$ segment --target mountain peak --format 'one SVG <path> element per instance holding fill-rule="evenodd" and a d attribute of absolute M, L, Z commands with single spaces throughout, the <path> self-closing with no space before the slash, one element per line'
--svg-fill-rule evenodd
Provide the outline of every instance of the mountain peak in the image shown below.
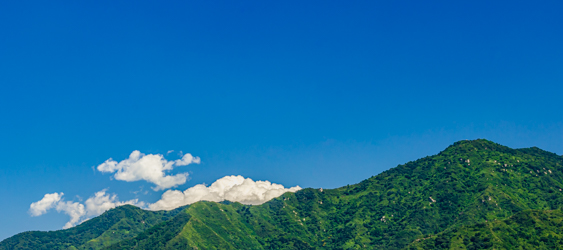
<path fill-rule="evenodd" d="M 502 145 L 486 139 L 476 139 L 472 140 L 461 140 L 454 143 L 445 150 L 445 151 L 449 149 L 472 149 L 470 148 L 477 149 L 500 149 L 498 148 L 506 149 L 510 149 L 507 147 Z"/>

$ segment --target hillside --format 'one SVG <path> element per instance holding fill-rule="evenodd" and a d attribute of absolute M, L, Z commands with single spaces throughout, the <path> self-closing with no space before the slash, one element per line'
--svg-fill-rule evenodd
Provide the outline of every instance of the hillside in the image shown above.
<path fill-rule="evenodd" d="M 262 205 L 251 206 L 234 203 L 197 202 L 182 210 L 173 219 L 159 224 L 133 237 L 116 239 L 111 237 L 101 240 L 107 249 L 175 249 L 179 248 L 220 249 L 394 249 L 436 246 L 435 240 L 439 239 L 440 247 L 457 247 L 459 240 L 467 246 L 465 239 L 471 241 L 472 233 L 487 223 L 503 221 L 512 228 L 527 230 L 523 220 L 515 220 L 520 216 L 551 210 L 550 215 L 540 220 L 547 225 L 558 222 L 559 210 L 563 204 L 563 157 L 536 148 L 512 149 L 486 140 L 459 141 L 438 154 L 401 165 L 356 184 L 330 190 L 314 189 L 305 189 L 295 193 L 287 193 Z M 533 239 L 522 238 L 518 245 L 535 244 Z M 443 245 L 440 235 L 450 235 L 451 242 Z M 5 242 L 22 236 L 17 235 L 0 243 L 0 247 L 5 246 Z M 550 235 L 555 237 L 561 233 L 553 231 Z M 505 229 L 498 223 L 499 230 Z M 89 223 L 86 228 L 95 226 Z M 532 209 L 537 212 L 526 212 Z"/>
<path fill-rule="evenodd" d="M 469 250 L 491 248 L 498 249 L 563 249 L 563 212 L 560 210 L 527 210 L 516 214 L 507 219 L 480 223 L 468 226 L 464 226 L 444 232 L 430 238 L 414 242 L 408 249 L 467 249 Z"/>
<path fill-rule="evenodd" d="M 131 238 L 155 225 L 168 220 L 178 213 L 181 209 L 169 211 L 160 211 L 156 212 L 143 210 L 137 207 L 129 205 L 125 205 L 107 211 L 98 217 L 89 220 L 75 227 L 63 230 L 46 232 L 34 231 L 24 232 L 11 237 L 0 242 L 0 250 L 23 249 L 99 249 L 103 247 L 122 240 Z"/>

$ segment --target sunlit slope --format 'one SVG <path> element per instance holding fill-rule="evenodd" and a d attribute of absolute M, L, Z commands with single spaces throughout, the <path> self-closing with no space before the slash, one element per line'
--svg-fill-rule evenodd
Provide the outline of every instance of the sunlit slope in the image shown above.
<path fill-rule="evenodd" d="M 201 249 L 239 249 L 243 246 L 248 249 L 312 249 L 316 248 L 331 249 L 377 248 L 400 249 L 419 238 L 423 238 L 460 226 L 507 218 L 520 211 L 530 209 L 557 209 L 563 202 L 563 195 L 560 190 L 563 186 L 562 164 L 563 160 L 560 156 L 534 148 L 515 150 L 484 140 L 458 142 L 437 155 L 404 164 L 357 184 L 331 190 L 305 189 L 296 193 L 288 193 L 260 206 L 246 206 L 238 204 L 227 205 L 205 202 L 197 203 L 185 212 L 192 216 L 179 235 L 169 242 L 183 242 L 184 245 Z"/>
<path fill-rule="evenodd" d="M 173 219 L 167 222 L 153 228 L 147 232 L 141 234 L 135 238 L 112 245 L 109 249 L 175 249 L 189 247 L 197 247 L 201 249 L 263 249 L 258 237 L 250 227 L 244 223 L 244 219 L 236 210 L 244 206 L 238 203 L 230 205 L 212 202 L 198 202 L 183 211 Z"/>
<path fill-rule="evenodd" d="M 161 222 L 168 220 L 179 211 L 160 211 L 156 212 L 143 210 L 137 207 L 129 205 L 125 205 L 110 210 L 99 216 L 70 229 L 46 232 L 32 231 L 21 233 L 4 240 L 0 244 L 0 249 L 61 249 L 98 249 L 124 239 L 132 238 L 138 234 Z"/>

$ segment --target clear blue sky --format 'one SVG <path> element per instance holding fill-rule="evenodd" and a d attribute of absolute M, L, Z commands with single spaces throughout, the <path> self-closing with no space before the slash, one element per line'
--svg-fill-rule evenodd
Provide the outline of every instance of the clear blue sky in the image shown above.
<path fill-rule="evenodd" d="M 0 240 L 22 231 L 59 229 L 69 218 L 55 212 L 33 218 L 27 212 L 30 204 L 42 198 L 45 193 L 64 192 L 67 200 L 85 199 L 105 187 L 123 200 L 137 198 L 149 202 L 155 202 L 163 191 L 140 195 L 131 192 L 152 186 L 145 182 L 120 182 L 92 169 L 109 158 L 123 161 L 133 150 L 164 155 L 169 150 L 183 151 L 201 157 L 202 164 L 178 168 L 178 172 L 189 171 L 191 180 L 176 189 L 183 189 L 233 174 L 293 186 L 330 188 L 355 183 L 402 163 L 436 153 L 458 140 L 484 138 L 512 147 L 536 146 L 563 155 L 563 1 L 355 1 L 351 2 L 335 1 L 155 1 L 4 1 L 0 5 L 0 155 L 3 160 L 0 166 Z"/>

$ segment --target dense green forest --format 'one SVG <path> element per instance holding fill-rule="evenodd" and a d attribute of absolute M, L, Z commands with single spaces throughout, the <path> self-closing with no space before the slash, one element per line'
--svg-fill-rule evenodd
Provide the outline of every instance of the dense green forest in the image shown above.
<path fill-rule="evenodd" d="M 466 249 L 531 249 L 540 248 L 551 249 L 559 245 L 563 232 L 561 225 L 563 198 L 563 157 L 537 148 L 513 149 L 486 140 L 459 141 L 438 154 L 403 164 L 356 184 L 334 189 L 304 189 L 295 193 L 287 193 L 262 205 L 252 206 L 235 203 L 200 202 L 168 212 L 150 212 L 127 206 L 113 209 L 74 228 L 52 232 L 28 232 L 19 234 L 0 242 L 0 249 L 121 249 L 421 249 L 443 248 Z"/>
<path fill-rule="evenodd" d="M 507 219 L 490 221 L 452 229 L 429 238 L 413 242 L 409 249 L 466 249 L 471 250 L 492 248 L 497 249 L 563 249 L 563 212 L 560 210 L 526 210 L 518 213 Z"/>

